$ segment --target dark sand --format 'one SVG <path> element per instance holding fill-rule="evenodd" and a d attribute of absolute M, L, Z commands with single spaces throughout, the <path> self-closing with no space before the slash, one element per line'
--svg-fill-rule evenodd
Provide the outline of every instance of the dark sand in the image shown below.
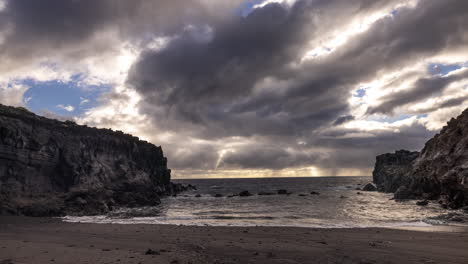
<path fill-rule="evenodd" d="M 29 263 L 33 264 L 52 263 L 136 263 L 287 263 L 468 263 L 468 234 L 466 230 L 434 232 L 369 228 L 365 229 L 327 229 L 264 227 L 197 227 L 162 225 L 123 225 L 62 223 L 59 219 L 12 217 L 0 217 L 0 263 Z M 157 251 L 155 255 L 144 255 L 148 248 Z"/>

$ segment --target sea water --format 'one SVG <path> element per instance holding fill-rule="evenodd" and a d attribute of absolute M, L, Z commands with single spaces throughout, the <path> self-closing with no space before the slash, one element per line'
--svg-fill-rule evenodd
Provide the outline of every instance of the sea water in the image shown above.
<path fill-rule="evenodd" d="M 65 221 L 78 222 L 132 224 L 159 224 L 229 226 L 282 226 L 328 228 L 383 227 L 416 227 L 447 224 L 437 218 L 449 212 L 434 201 L 425 206 L 417 206 L 415 200 L 401 201 L 395 201 L 392 194 L 360 191 L 366 184 L 372 181 L 371 177 L 311 177 L 309 178 L 260 178 L 238 179 L 205 179 L 175 180 L 175 182 L 195 185 L 198 189 L 180 194 L 176 197 L 163 198 L 160 206 L 134 209 L 128 209 L 124 208 L 114 211 L 108 215 L 83 217 L 64 217 Z M 253 195 L 248 197 L 232 196 L 242 191 L 248 191 Z M 276 194 L 279 189 L 287 189 L 288 195 Z M 271 192 L 275 195 L 257 195 L 261 192 Z M 315 191 L 320 194 L 310 194 Z"/>

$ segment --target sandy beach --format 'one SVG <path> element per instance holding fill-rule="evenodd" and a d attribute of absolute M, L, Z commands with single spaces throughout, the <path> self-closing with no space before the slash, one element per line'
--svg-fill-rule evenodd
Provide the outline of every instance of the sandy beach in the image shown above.
<path fill-rule="evenodd" d="M 81 263 L 173 263 L 353 263 L 467 263 L 468 255 L 468 232 L 462 229 L 418 230 L 404 230 L 371 228 L 359 229 L 330 229 L 263 227 L 208 227 L 161 225 L 127 225 L 64 223 L 60 219 L 46 218 L 0 217 L 0 264 Z"/>

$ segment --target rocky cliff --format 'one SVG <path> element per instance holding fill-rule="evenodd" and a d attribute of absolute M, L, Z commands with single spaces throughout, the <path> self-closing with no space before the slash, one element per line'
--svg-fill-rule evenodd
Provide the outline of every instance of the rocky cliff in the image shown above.
<path fill-rule="evenodd" d="M 389 153 L 380 155 L 376 157 L 376 161 L 375 166 L 373 173 L 373 181 L 377 186 L 377 190 L 384 192 L 394 192 L 401 186 L 407 183 L 408 178 L 406 175 L 409 171 L 411 169 L 412 163 L 419 155 L 419 152 L 412 152 L 405 150 L 400 150 L 393 153 Z"/>
<path fill-rule="evenodd" d="M 440 199 L 440 203 L 445 207 L 454 208 L 459 208 L 468 205 L 468 108 L 458 117 L 449 121 L 447 125 L 436 135 L 425 144 L 425 146 L 419 155 L 414 152 L 400 151 L 393 154 L 385 154 L 377 157 L 376 165 L 373 173 L 374 181 L 378 186 L 379 190 L 391 192 L 395 192 L 395 199 L 419 198 L 432 199 Z"/>
<path fill-rule="evenodd" d="M 167 161 L 161 148 L 130 135 L 108 129 L 99 129 L 81 126 L 69 121 L 63 122 L 38 116 L 22 108 L 9 107 L 0 105 L 0 213 L 34 215 L 101 214 L 119 206 L 142 206 L 159 204 L 159 196 L 177 192 L 183 187 L 170 183 L 170 171 L 167 167 Z"/>

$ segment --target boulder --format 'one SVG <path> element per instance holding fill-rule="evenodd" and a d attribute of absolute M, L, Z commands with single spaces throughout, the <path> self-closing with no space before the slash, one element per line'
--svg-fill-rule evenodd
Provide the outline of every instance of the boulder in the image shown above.
<path fill-rule="evenodd" d="M 260 195 L 273 195 L 276 193 L 272 192 L 269 192 L 261 191 L 257 194 Z"/>
<path fill-rule="evenodd" d="M 424 206 L 428 205 L 429 201 L 428 203 L 428 200 L 424 200 L 416 202 L 416 205 L 420 206 Z"/>
<path fill-rule="evenodd" d="M 369 183 L 361 190 L 366 191 L 377 191 L 377 187 L 373 184 L 371 183 Z"/>
<path fill-rule="evenodd" d="M 251 196 L 253 195 L 248 191 L 246 190 L 239 193 L 239 195 L 240 197 L 244 197 Z"/>
<path fill-rule="evenodd" d="M 408 187 L 404 186 L 399 187 L 401 188 L 396 189 L 398 190 L 394 193 L 394 198 L 397 200 L 403 200 L 416 198 L 414 196 Z"/>

